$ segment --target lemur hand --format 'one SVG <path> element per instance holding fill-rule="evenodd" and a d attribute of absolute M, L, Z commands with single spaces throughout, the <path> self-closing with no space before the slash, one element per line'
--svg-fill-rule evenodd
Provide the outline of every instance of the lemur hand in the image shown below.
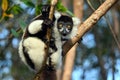
<path fill-rule="evenodd" d="M 47 26 L 45 27 L 51 27 L 49 28 L 53 27 L 53 21 L 48 18 L 44 20 L 43 25 Z"/>

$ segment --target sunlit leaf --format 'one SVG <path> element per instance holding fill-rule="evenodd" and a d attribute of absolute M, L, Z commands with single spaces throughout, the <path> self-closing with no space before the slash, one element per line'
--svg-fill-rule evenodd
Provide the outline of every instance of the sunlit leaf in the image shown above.
<path fill-rule="evenodd" d="M 0 19 L 0 23 L 3 19 L 8 18 L 13 18 L 15 16 L 12 14 L 8 14 L 4 12 L 3 13 Z"/>
<path fill-rule="evenodd" d="M 7 17 L 12 18 L 15 16 L 12 14 L 3 13 L 3 17 Z"/>
<path fill-rule="evenodd" d="M 17 30 L 11 29 L 12 35 L 16 37 L 19 37 L 19 34 L 15 31 Z"/>
<path fill-rule="evenodd" d="M 8 6 L 8 0 L 2 0 L 2 10 L 5 12 L 7 10 Z"/>

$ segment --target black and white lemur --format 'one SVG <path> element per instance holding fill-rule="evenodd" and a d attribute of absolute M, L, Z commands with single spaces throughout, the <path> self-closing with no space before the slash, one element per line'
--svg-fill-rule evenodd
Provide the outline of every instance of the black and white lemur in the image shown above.
<path fill-rule="evenodd" d="M 51 63 L 51 64 L 54 68 L 58 68 L 61 64 L 62 54 L 61 56 L 62 50 L 62 46 L 65 41 L 71 38 L 76 35 L 77 30 L 79 23 L 80 25 L 80 20 L 78 18 L 74 17 L 70 17 L 66 15 L 62 15 L 62 14 L 56 11 L 55 10 L 54 16 L 52 22 L 49 18 L 48 20 L 50 10 L 50 6 L 47 5 L 43 6 L 41 11 L 42 13 L 42 14 L 36 17 L 26 28 L 23 35 L 19 45 L 19 53 L 20 57 L 25 64 L 30 68 L 35 71 L 37 71 L 41 69 L 43 62 L 45 58 L 45 54 L 46 54 L 45 50 L 47 46 L 45 42 L 47 40 L 45 36 L 47 35 L 47 28 L 50 27 L 52 28 L 52 38 L 51 36 L 49 51 L 47 51 L 51 54 L 48 57 L 46 64 L 49 65 L 49 62 L 52 62 Z M 49 60 L 49 58 L 52 60 L 50 61 Z"/>

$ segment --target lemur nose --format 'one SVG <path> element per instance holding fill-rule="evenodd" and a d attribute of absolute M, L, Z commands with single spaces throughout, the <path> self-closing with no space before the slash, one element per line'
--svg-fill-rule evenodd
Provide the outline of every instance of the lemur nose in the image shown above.
<path fill-rule="evenodd" d="M 64 33 L 61 35 L 65 36 L 68 34 Z"/>
<path fill-rule="evenodd" d="M 63 36 L 66 36 L 67 34 L 66 30 L 63 30 L 62 33 Z"/>

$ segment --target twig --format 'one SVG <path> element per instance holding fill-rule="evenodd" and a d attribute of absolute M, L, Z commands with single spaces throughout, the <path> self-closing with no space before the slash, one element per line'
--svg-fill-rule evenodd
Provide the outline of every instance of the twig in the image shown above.
<path fill-rule="evenodd" d="M 114 30 L 113 30 L 111 25 L 109 21 L 108 21 L 106 16 L 104 16 L 104 18 L 106 21 L 112 34 L 115 41 L 120 51 L 120 47 L 119 42 L 115 34 Z"/>
<path fill-rule="evenodd" d="M 48 28 L 47 29 L 47 35 L 46 36 L 47 40 L 47 44 L 46 42 L 47 46 L 46 51 L 45 60 L 43 62 L 43 67 L 45 65 L 49 54 L 48 50 L 49 52 L 49 47 L 51 36 L 51 31 L 52 31 L 50 27 Z M 52 0 L 51 2 L 51 6 L 49 15 L 49 19 L 51 19 L 52 21 L 53 18 L 55 6 L 57 4 L 57 0 Z"/>
<path fill-rule="evenodd" d="M 87 0 L 87 2 L 92 10 L 95 11 L 95 9 L 92 5 L 90 1 L 91 0 Z"/>
<path fill-rule="evenodd" d="M 113 30 L 111 25 L 109 21 L 107 19 L 106 15 L 102 17 L 106 20 L 106 21 L 108 25 L 114 39 L 120 51 L 120 47 L 119 42 L 115 34 L 114 30 Z M 92 5 L 89 0 L 87 0 L 88 3 L 92 10 L 95 11 L 95 9 Z M 102 1 L 99 2 L 102 3 Z"/>
<path fill-rule="evenodd" d="M 41 66 L 43 66 L 36 75 L 34 79 L 35 80 L 41 80 L 42 79 L 42 80 L 46 78 L 47 77 L 43 78 L 42 77 L 45 77 L 43 76 L 41 77 L 41 76 L 42 70 L 44 73 L 44 67 L 46 63 L 47 59 L 47 57 L 49 53 L 48 54 L 50 40 L 51 36 L 51 28 L 48 28 L 47 31 L 47 37 L 46 35 L 47 40 L 48 40 L 46 44 L 47 44 L 46 53 L 45 58 L 43 62 L 43 65 Z M 55 6 L 57 4 L 57 0 L 52 0 L 51 2 L 51 6 L 49 15 L 49 19 L 51 19 L 52 21 L 53 18 Z M 46 75 L 45 73 L 44 75 Z M 51 74 L 52 74 L 52 73 L 51 72 Z"/>

